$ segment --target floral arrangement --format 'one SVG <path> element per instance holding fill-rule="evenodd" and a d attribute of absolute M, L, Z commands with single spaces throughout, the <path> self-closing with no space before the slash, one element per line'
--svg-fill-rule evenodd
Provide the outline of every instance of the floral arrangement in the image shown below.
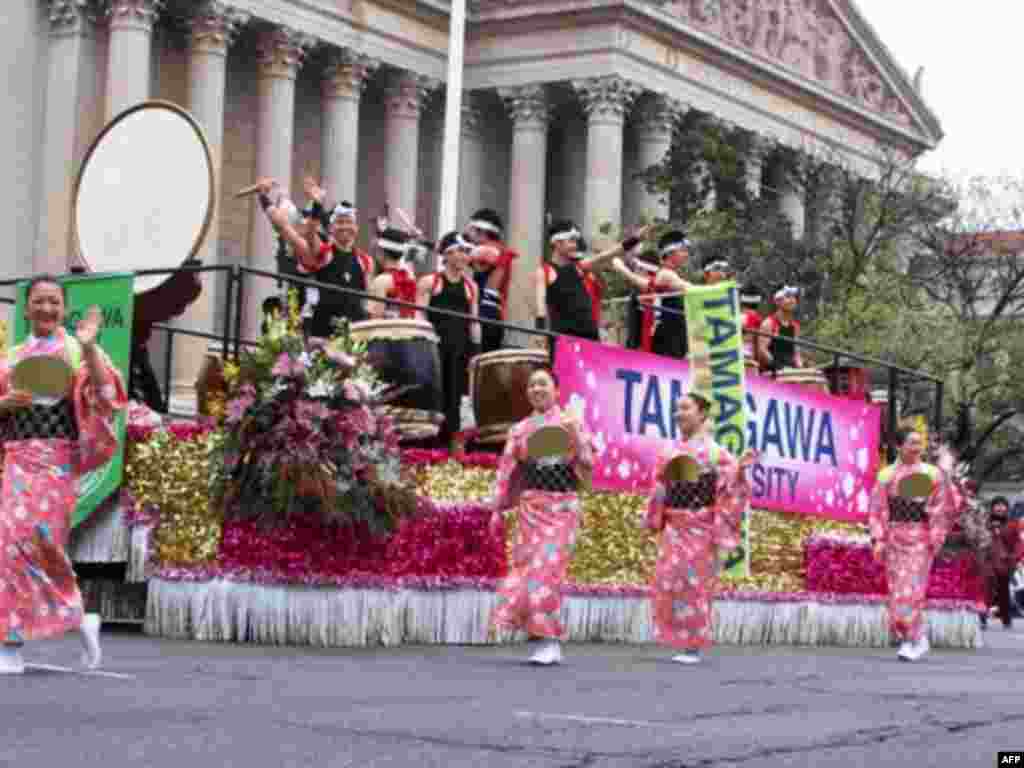
<path fill-rule="evenodd" d="M 227 519 L 252 517 L 264 523 L 279 524 L 298 512 L 316 512 L 324 522 L 360 524 L 376 535 L 393 529 L 399 517 L 416 512 L 416 498 L 411 484 L 403 475 L 397 433 L 392 422 L 377 409 L 391 394 L 367 362 L 365 345 L 351 340 L 347 323 L 340 322 L 334 335 L 323 345 L 308 345 L 302 333 L 297 296 L 293 291 L 286 313 L 269 315 L 266 330 L 256 348 L 244 352 L 237 363 L 225 364 L 226 400 L 222 432 L 213 453 L 212 494 Z"/>

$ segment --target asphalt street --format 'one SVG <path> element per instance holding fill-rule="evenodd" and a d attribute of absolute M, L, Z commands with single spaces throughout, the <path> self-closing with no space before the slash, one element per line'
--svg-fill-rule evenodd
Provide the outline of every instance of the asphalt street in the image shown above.
<path fill-rule="evenodd" d="M 1024 749 L 1024 631 L 1005 632 L 1000 626 L 989 631 L 982 651 L 936 651 L 917 664 L 899 663 L 894 652 L 856 649 L 718 648 L 699 668 L 672 664 L 666 651 L 650 646 L 568 646 L 563 667 L 541 669 L 525 666 L 526 647 L 407 647 L 395 649 L 313 649 L 168 642 L 125 631 L 105 633 L 105 671 L 95 674 L 66 671 L 78 658 L 78 641 L 73 637 L 27 648 L 28 672 L 23 677 L 0 678 L 0 765 L 24 768 L 63 766 L 122 766 L 164 768 L 312 766 L 319 768 L 434 766 L 641 768 L 831 766 L 994 766 L 997 749 Z"/>

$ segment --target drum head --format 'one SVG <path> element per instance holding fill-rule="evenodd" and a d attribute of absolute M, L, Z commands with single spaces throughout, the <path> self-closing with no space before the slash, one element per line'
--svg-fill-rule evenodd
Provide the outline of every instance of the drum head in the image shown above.
<path fill-rule="evenodd" d="M 14 390 L 29 392 L 39 399 L 60 399 L 70 391 L 73 375 L 72 369 L 62 357 L 48 355 L 41 355 L 24 359 L 16 365 L 11 374 L 11 385 Z"/>
<path fill-rule="evenodd" d="M 931 477 L 924 473 L 915 473 L 900 480 L 898 488 L 898 496 L 905 498 L 919 499 L 928 498 L 931 494 L 934 488 L 934 483 Z"/>
<path fill-rule="evenodd" d="M 127 272 L 145 269 L 175 269 L 196 255 L 209 228 L 215 205 L 215 176 L 209 148 L 200 126 L 187 112 L 170 102 L 153 101 L 134 106 L 114 118 L 95 140 L 85 156 L 75 187 L 73 218 L 75 242 L 78 254 L 91 272 Z M 166 281 L 171 274 L 136 277 L 135 293 L 146 292 Z"/>
<path fill-rule="evenodd" d="M 546 426 L 537 430 L 528 438 L 527 447 L 527 453 L 530 459 L 540 459 L 567 456 L 571 449 L 571 440 L 567 430 L 558 426 Z"/>
<path fill-rule="evenodd" d="M 699 464 L 693 457 L 686 455 L 681 455 L 672 459 L 665 468 L 663 472 L 663 480 L 670 483 L 675 482 L 695 482 L 699 479 L 701 472 L 701 468 Z"/>

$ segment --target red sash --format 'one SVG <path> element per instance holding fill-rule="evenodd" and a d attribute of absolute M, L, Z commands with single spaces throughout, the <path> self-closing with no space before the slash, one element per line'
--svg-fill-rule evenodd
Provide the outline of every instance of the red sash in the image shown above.
<path fill-rule="evenodd" d="M 392 276 L 392 288 L 386 297 L 413 304 L 417 302 L 417 283 L 407 270 L 400 268 L 389 268 L 384 271 Z M 403 307 L 398 310 L 401 318 L 415 318 L 416 310 L 411 308 Z"/>
<path fill-rule="evenodd" d="M 654 298 L 646 299 L 642 302 L 644 307 L 642 319 L 641 336 L 641 341 L 640 348 L 644 351 L 651 352 L 655 322 L 655 309 Z M 645 292 L 650 294 L 658 292 L 656 284 L 657 273 L 649 278 L 648 285 Z"/>

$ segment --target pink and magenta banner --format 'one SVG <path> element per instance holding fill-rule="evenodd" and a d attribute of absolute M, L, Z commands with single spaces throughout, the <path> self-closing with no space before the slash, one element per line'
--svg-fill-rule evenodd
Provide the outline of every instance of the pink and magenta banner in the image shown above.
<path fill-rule="evenodd" d="M 753 507 L 855 522 L 866 521 L 869 497 L 879 468 L 880 406 L 837 397 L 795 384 L 782 383 L 746 372 L 747 444 L 759 452 L 762 460 L 750 469 Z M 648 491 L 657 453 L 679 436 L 673 415 L 676 403 L 688 389 L 689 365 L 683 361 L 584 340 L 559 337 L 554 366 L 559 377 L 563 406 L 580 412 L 599 445 L 592 483 L 599 490 L 644 494 Z"/>

